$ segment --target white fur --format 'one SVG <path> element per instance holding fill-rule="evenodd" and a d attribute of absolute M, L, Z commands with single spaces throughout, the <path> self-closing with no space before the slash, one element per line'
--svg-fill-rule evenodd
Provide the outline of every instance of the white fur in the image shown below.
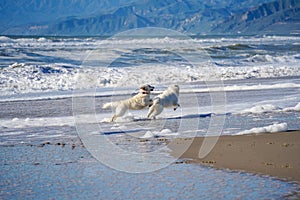
<path fill-rule="evenodd" d="M 145 85 L 141 87 L 140 88 L 139 93 L 136 95 L 128 99 L 115 102 L 105 103 L 102 108 L 105 109 L 109 108 L 113 108 L 115 109 L 115 113 L 112 117 L 111 122 L 115 121 L 117 117 L 119 117 L 123 116 L 126 112 L 128 110 L 139 110 L 143 109 L 148 106 L 152 104 L 152 100 L 150 97 L 150 92 L 153 91 L 154 87 L 149 85 Z"/>
<path fill-rule="evenodd" d="M 151 107 L 149 109 L 147 116 L 149 118 L 154 118 L 162 112 L 165 107 L 173 107 L 175 111 L 180 105 L 178 104 L 179 90 L 179 86 L 177 85 L 171 85 L 161 94 L 157 96 L 153 99 L 153 103 Z"/>

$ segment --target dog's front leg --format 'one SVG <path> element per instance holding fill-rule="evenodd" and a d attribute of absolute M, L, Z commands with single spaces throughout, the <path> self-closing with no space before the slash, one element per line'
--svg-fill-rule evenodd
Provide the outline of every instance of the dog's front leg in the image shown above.
<path fill-rule="evenodd" d="M 150 98 L 148 107 L 150 108 L 153 104 L 153 100 L 151 99 Z"/>
<path fill-rule="evenodd" d="M 180 107 L 180 104 L 178 104 L 174 107 L 174 111 L 176 111 L 177 108 Z"/>

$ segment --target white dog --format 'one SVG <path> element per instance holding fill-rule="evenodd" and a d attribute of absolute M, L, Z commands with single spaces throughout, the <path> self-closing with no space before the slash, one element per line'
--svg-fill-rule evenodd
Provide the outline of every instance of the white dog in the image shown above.
<path fill-rule="evenodd" d="M 114 102 L 106 103 L 104 104 L 102 108 L 105 109 L 109 108 L 113 108 L 115 109 L 115 113 L 112 117 L 111 120 L 112 122 L 116 120 L 117 117 L 119 117 L 123 116 L 126 112 L 128 110 L 139 110 L 143 109 L 148 106 L 152 105 L 152 100 L 150 97 L 150 92 L 154 90 L 154 87 L 150 85 L 144 85 L 139 89 L 139 93 L 132 97 L 128 99 Z"/>
<path fill-rule="evenodd" d="M 164 107 L 173 107 L 175 111 L 180 105 L 178 104 L 179 90 L 179 86 L 177 85 L 171 85 L 161 94 L 155 97 L 153 100 L 152 106 L 149 109 L 147 116 L 147 118 L 153 118 L 153 119 L 162 112 Z"/>

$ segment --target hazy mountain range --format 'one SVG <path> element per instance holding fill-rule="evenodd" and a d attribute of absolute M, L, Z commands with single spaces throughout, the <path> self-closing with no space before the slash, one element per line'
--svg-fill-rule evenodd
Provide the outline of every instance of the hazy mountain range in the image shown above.
<path fill-rule="evenodd" d="M 133 28 L 152 27 L 163 27 L 179 31 L 188 34 L 252 34 L 300 34 L 300 0 L 189 0 L 100 0 L 16 0 L 12 1 L 0 1 L 0 34 L 5 35 L 64 35 L 68 36 L 81 35 L 96 35 L 103 36 L 110 35 Z"/>

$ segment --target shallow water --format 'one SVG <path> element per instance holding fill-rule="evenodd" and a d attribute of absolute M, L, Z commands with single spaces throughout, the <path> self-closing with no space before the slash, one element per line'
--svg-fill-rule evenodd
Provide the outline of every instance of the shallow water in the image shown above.
<path fill-rule="evenodd" d="M 282 181 L 270 177 L 241 172 L 234 172 L 226 170 L 218 170 L 211 168 L 198 165 L 180 163 L 176 164 L 172 164 L 165 168 L 151 173 L 141 174 L 133 174 L 116 171 L 105 166 L 98 162 L 81 146 L 77 144 L 73 149 L 71 145 L 64 146 L 50 143 L 43 146 L 27 145 L 0 147 L 1 158 L 0 185 L 1 191 L 0 196 L 4 199 L 29 199 L 34 198 L 59 199 L 61 198 L 68 199 L 72 198 L 81 199 L 85 198 L 112 199 L 214 199 L 218 198 L 227 199 L 291 199 L 299 197 L 299 184 Z"/>
<path fill-rule="evenodd" d="M 223 114 L 213 111 L 210 93 L 202 92 L 192 92 L 188 90 L 180 94 L 180 101 L 181 107 L 175 111 L 171 109 L 165 109 L 163 113 L 159 115 L 157 120 L 145 120 L 147 110 L 135 111 L 131 111 L 122 118 L 118 119 L 116 123 L 108 123 L 112 114 L 111 110 L 102 110 L 103 103 L 120 99 L 130 98 L 131 94 L 113 96 L 105 95 L 98 91 L 94 95 L 78 97 L 81 103 L 75 105 L 74 99 L 68 97 L 49 99 L 38 99 L 24 100 L 27 99 L 1 101 L 0 119 L 1 143 L 18 143 L 35 140 L 40 141 L 51 136 L 54 138 L 72 138 L 77 135 L 75 130 L 76 126 L 76 117 L 83 117 L 87 126 L 90 124 L 98 124 L 101 129 L 97 128 L 95 131 L 99 134 L 110 135 L 110 137 L 120 137 L 128 135 L 134 135 L 134 137 L 142 137 L 148 132 L 154 133 L 153 136 L 167 136 L 175 133 L 177 137 L 206 136 L 209 126 L 221 126 L 222 134 L 231 135 L 254 128 L 286 123 L 286 130 L 300 130 L 299 120 L 300 116 L 299 111 L 285 109 L 292 108 L 300 101 L 299 88 L 283 89 L 278 89 L 268 89 L 224 92 L 226 98 L 223 107 Z M 167 135 L 160 132 L 164 130 L 167 131 Z M 197 85 L 198 88 L 205 87 L 205 83 L 203 86 Z M 285 80 L 277 79 L 277 83 Z M 226 86 L 233 84 L 225 82 Z M 76 112 L 73 108 L 78 107 Z M 52 134 L 51 129 L 55 130 Z M 268 81 L 264 80 L 264 84 Z M 244 81 L 244 84 L 249 82 Z"/>

